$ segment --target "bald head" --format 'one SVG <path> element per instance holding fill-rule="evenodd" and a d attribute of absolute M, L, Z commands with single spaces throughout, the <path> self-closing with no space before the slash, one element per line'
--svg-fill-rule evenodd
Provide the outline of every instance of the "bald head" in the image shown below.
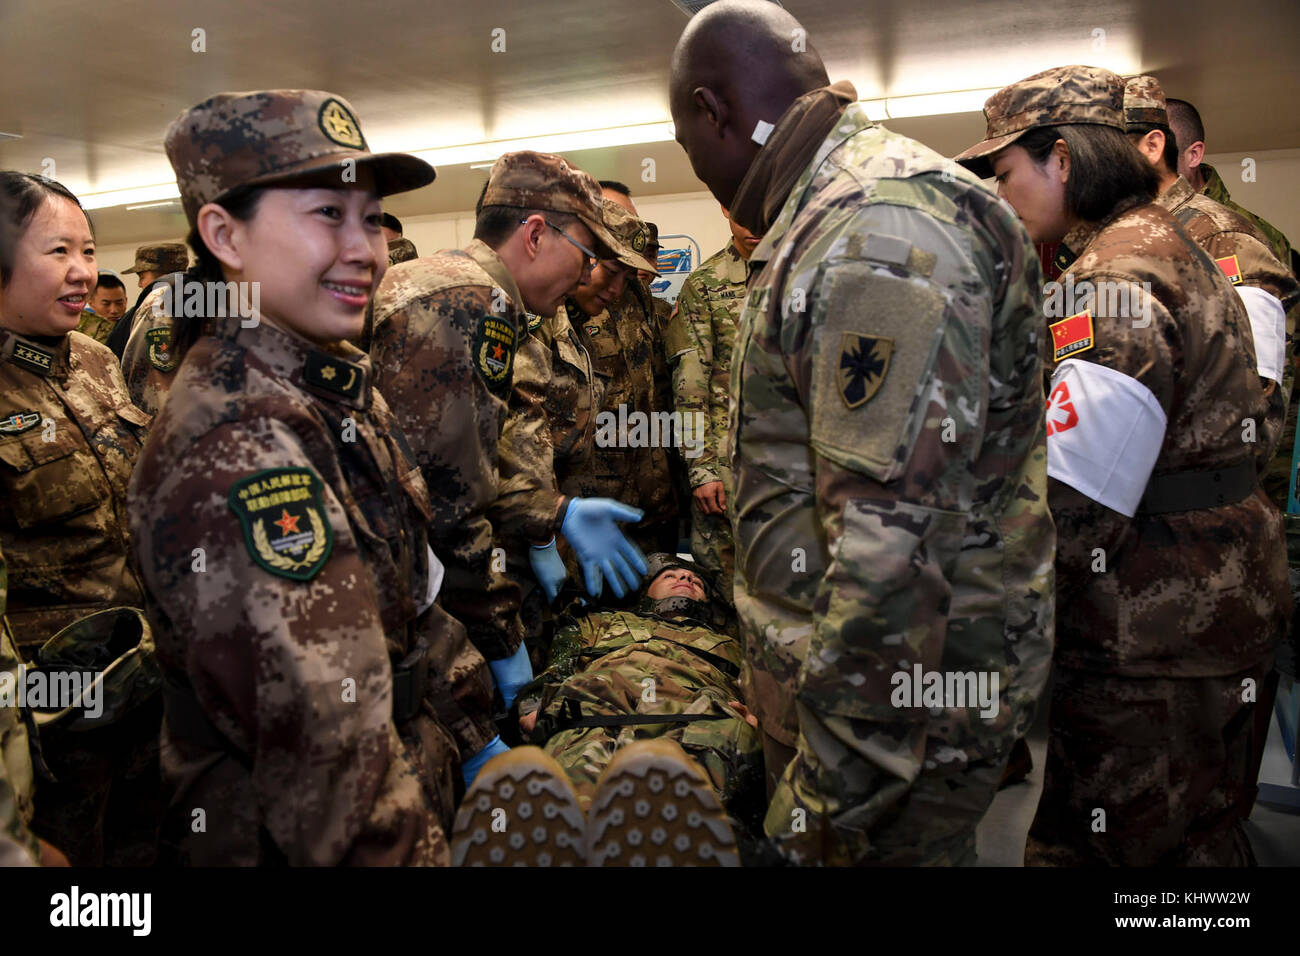
<path fill-rule="evenodd" d="M 679 144 L 686 150 L 697 175 L 723 204 L 729 204 L 741 179 L 760 146 L 751 139 L 758 121 L 773 124 L 798 97 L 830 83 L 823 63 L 794 16 L 768 0 L 719 0 L 692 17 L 678 42 L 671 61 L 670 104 Z"/>

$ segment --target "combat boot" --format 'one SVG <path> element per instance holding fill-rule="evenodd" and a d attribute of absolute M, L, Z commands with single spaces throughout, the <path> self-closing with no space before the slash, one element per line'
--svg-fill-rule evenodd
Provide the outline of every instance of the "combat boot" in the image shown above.
<path fill-rule="evenodd" d="M 740 866 L 740 859 L 733 830 L 706 773 L 673 740 L 657 739 L 636 742 L 618 751 L 600 779 L 588 813 L 588 866 Z"/>
<path fill-rule="evenodd" d="M 479 772 L 459 808 L 452 833 L 452 863 L 456 866 L 579 866 L 585 865 L 585 819 L 577 797 L 562 768 L 539 747 L 523 746 L 492 758 Z"/>

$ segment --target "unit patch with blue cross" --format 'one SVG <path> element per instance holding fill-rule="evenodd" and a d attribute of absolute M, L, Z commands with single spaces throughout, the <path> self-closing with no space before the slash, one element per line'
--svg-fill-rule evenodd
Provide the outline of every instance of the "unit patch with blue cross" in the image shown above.
<path fill-rule="evenodd" d="M 309 581 L 325 564 L 333 546 L 333 532 L 326 515 L 322 494 L 322 482 L 318 475 L 308 467 L 284 467 L 260 471 L 240 480 L 233 485 L 228 497 L 229 506 L 240 519 L 249 552 L 255 562 L 270 573 L 299 581 Z"/>

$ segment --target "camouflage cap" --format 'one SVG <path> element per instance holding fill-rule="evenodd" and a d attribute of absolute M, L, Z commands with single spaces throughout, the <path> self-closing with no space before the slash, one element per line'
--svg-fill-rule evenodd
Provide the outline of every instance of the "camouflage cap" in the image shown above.
<path fill-rule="evenodd" d="M 605 226 L 601 213 L 602 198 L 599 183 L 587 173 L 569 164 L 558 155 L 529 151 L 519 151 L 502 155 L 494 164 L 482 200 L 482 206 L 502 205 L 532 209 L 543 209 L 575 215 L 590 229 L 596 240 L 596 251 L 600 258 L 616 258 L 620 245 Z"/>
<path fill-rule="evenodd" d="M 1047 70 L 1002 88 L 986 101 L 984 111 L 987 125 L 986 138 L 953 158 L 984 179 L 992 174 L 990 161 L 993 154 L 1010 145 L 1030 130 L 1038 127 L 1083 124 L 1110 126 L 1124 131 L 1124 81 L 1119 75 L 1101 68 L 1074 65 Z"/>
<path fill-rule="evenodd" d="M 312 90 L 272 90 L 217 94 L 183 113 L 171 124 L 165 139 L 165 148 L 176 175 L 187 217 L 193 222 L 200 207 L 239 186 L 281 184 L 324 170 L 340 168 L 349 160 L 372 170 L 381 196 L 416 189 L 435 180 L 434 168 L 419 158 L 403 153 L 370 153 L 353 111 L 346 100 L 327 92 Z"/>
<path fill-rule="evenodd" d="M 48 701 L 47 705 L 31 708 L 38 727 L 57 724 L 61 730 L 87 730 L 113 723 L 158 693 L 163 682 L 149 622 L 142 612 L 135 608 L 117 607 L 90 614 L 65 627 L 42 645 L 36 656 L 35 665 L 48 676 L 51 685 L 57 683 L 76 691 L 75 699 Z M 82 675 L 80 682 L 72 678 L 75 673 Z"/>
<path fill-rule="evenodd" d="M 647 271 L 658 275 L 657 262 L 652 261 L 649 255 L 651 233 L 647 223 L 628 212 L 624 207 L 608 199 L 602 199 L 602 209 L 605 223 L 619 244 L 613 257 L 622 263 L 638 271 Z"/>
<path fill-rule="evenodd" d="M 1157 79 L 1150 75 L 1137 75 L 1126 78 L 1124 97 L 1124 119 L 1126 126 L 1145 125 L 1168 126 L 1168 119 L 1166 97 Z"/>
<path fill-rule="evenodd" d="M 418 253 L 415 246 L 411 240 L 400 235 L 387 243 L 389 266 L 418 258 Z"/>
<path fill-rule="evenodd" d="M 189 263 L 189 254 L 185 243 L 174 242 L 142 245 L 136 249 L 134 263 L 131 268 L 122 270 L 122 274 L 149 272 L 164 274 L 187 270 Z"/>

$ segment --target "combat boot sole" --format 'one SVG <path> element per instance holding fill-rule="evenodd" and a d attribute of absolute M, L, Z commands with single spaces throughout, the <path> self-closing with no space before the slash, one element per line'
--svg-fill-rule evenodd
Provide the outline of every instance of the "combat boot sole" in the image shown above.
<path fill-rule="evenodd" d="M 562 768 L 540 748 L 526 745 L 495 757 L 482 768 L 458 810 L 452 834 L 452 863 L 456 866 L 585 866 L 585 818 L 577 797 Z"/>
<path fill-rule="evenodd" d="M 588 813 L 588 866 L 740 866 L 735 836 L 706 773 L 674 742 L 667 740 L 639 741 L 619 751 L 601 776 Z"/>

